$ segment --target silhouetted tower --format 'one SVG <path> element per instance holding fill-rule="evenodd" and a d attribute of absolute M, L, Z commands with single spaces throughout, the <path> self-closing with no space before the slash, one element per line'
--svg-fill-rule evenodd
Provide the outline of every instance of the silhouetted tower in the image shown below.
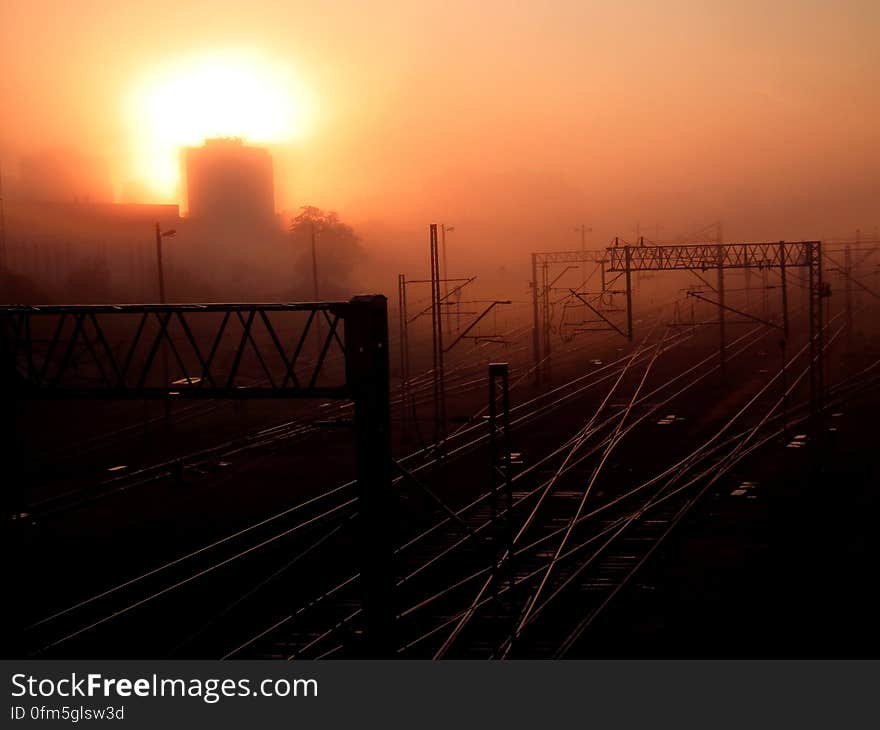
<path fill-rule="evenodd" d="M 247 146 L 238 138 L 208 139 L 202 147 L 186 148 L 185 153 L 186 183 L 188 216 L 217 224 L 259 227 L 273 223 L 275 214 L 273 165 L 271 156 L 266 149 Z"/>

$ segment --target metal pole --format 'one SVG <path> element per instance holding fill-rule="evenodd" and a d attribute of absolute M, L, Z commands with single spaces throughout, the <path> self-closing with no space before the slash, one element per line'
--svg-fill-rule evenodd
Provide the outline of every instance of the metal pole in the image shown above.
<path fill-rule="evenodd" d="M 155 225 L 155 233 L 157 257 L 158 288 L 159 290 L 159 301 L 162 305 L 166 303 L 164 278 L 162 242 L 162 238 L 160 225 L 157 221 Z"/>
<path fill-rule="evenodd" d="M 313 301 L 318 302 L 320 299 L 318 277 L 317 255 L 315 225 L 314 220 L 310 221 L 310 234 L 312 267 L 313 289 Z M 314 322 L 315 330 L 315 335 L 314 340 L 316 361 L 320 356 L 323 345 L 322 327 L 320 318 L 316 317 Z"/>
<path fill-rule="evenodd" d="M 784 338 L 779 341 L 781 351 L 782 363 L 782 407 L 783 429 L 783 438 L 786 439 L 788 435 L 787 406 L 788 402 L 787 395 L 788 386 L 787 377 L 787 340 Z"/>
<path fill-rule="evenodd" d="M 535 385 L 541 385 L 541 370 L 540 365 L 541 355 L 540 346 L 539 323 L 538 289 L 537 272 L 537 255 L 533 252 L 531 256 L 532 276 L 531 282 L 532 294 L 533 316 L 533 352 Z"/>
<path fill-rule="evenodd" d="M 550 378 L 551 331 L 550 293 L 549 272 L 549 264 L 545 261 L 542 265 L 542 314 L 543 320 L 542 325 L 543 335 L 542 352 L 543 360 L 542 367 L 545 382 L 549 382 Z"/>
<path fill-rule="evenodd" d="M 723 242 L 722 223 L 720 219 L 717 223 L 716 235 L 718 272 L 717 275 L 719 327 L 719 357 L 720 371 L 723 379 L 726 375 L 726 329 L 725 304 L 724 276 L 723 263 L 724 251 L 722 247 Z"/>
<path fill-rule="evenodd" d="M 851 278 L 852 274 L 852 259 L 850 243 L 846 242 L 844 250 L 844 289 L 845 311 L 845 320 L 847 349 L 848 353 L 852 351 L 853 328 L 853 299 L 852 282 Z"/>
<path fill-rule="evenodd" d="M 819 376 L 821 352 L 818 348 L 819 342 L 819 334 L 822 328 L 820 302 L 820 283 L 815 258 L 815 243 L 809 243 L 808 289 L 809 347 L 810 394 L 811 413 L 816 416 L 820 409 L 820 385 Z"/>
<path fill-rule="evenodd" d="M 818 241 L 813 244 L 815 248 L 815 264 L 817 319 L 818 330 L 817 335 L 818 362 L 817 389 L 817 406 L 820 413 L 824 410 L 825 384 L 825 370 L 824 329 L 825 322 L 824 315 L 824 302 L 826 294 L 823 278 L 822 243 Z"/>
<path fill-rule="evenodd" d="M 624 247 L 625 269 L 626 309 L 627 307 L 627 337 L 631 342 L 633 338 L 632 298 L 631 275 L 631 251 L 628 245 Z"/>
<path fill-rule="evenodd" d="M 751 306 L 752 292 L 752 269 L 748 267 L 744 269 L 745 302 L 745 309 L 749 310 Z"/>
<path fill-rule="evenodd" d="M 723 250 L 720 243 L 717 250 L 717 259 L 718 263 L 717 276 L 719 328 L 719 361 L 722 378 L 726 375 L 726 330 L 725 307 L 724 273 L 723 262 Z"/>
<path fill-rule="evenodd" d="M 5 534 L 12 535 L 15 525 L 8 522 L 13 519 L 18 523 L 26 509 L 25 488 L 29 477 L 27 466 L 30 460 L 25 439 L 20 427 L 18 377 L 15 354 L 15 328 L 12 315 L 0 316 L 0 422 L 0 457 L 3 461 L 4 480 L 0 497 L 1 518 L 4 523 Z M 7 623 L 11 621 L 13 630 L 5 633 L 11 640 L 4 642 L 7 653 L 18 653 L 22 647 L 23 627 L 32 621 L 32 615 L 25 615 L 21 601 L 7 601 Z M 11 590 L 22 584 L 23 572 L 20 561 L 7 557 L 2 576 L 3 583 Z"/>
<path fill-rule="evenodd" d="M 443 292 L 445 315 L 446 332 L 451 338 L 451 321 L 450 319 L 451 313 L 448 301 L 447 301 L 449 293 L 448 286 L 448 271 L 446 241 L 446 228 L 445 224 L 441 224 L 441 241 L 442 259 L 443 267 L 442 271 L 443 287 Z"/>
<path fill-rule="evenodd" d="M 493 531 L 493 572 L 496 579 L 493 583 L 497 587 L 497 579 L 502 556 L 506 552 L 511 555 L 512 539 L 512 508 L 513 504 L 511 470 L 511 454 L 509 436 L 509 363 L 489 363 L 489 424 L 490 468 L 490 506 Z M 505 516 L 503 521 L 500 516 L 499 478 L 503 485 L 505 503 L 504 508 Z M 501 385 L 501 423 L 499 429 L 497 405 L 499 380 Z"/>
<path fill-rule="evenodd" d="M 489 484 L 490 490 L 489 495 L 490 517 L 492 532 L 492 575 L 493 595 L 497 600 L 497 577 L 500 559 L 500 548 L 498 540 L 498 500 L 497 489 L 499 457 L 497 439 L 497 406 L 496 377 L 498 373 L 495 364 L 489 364 L 488 423 L 489 459 Z"/>
<path fill-rule="evenodd" d="M 166 304 L 166 299 L 163 260 L 162 239 L 163 239 L 159 222 L 156 222 L 155 227 L 159 297 L 160 304 Z M 166 327 L 162 343 L 162 366 L 163 380 L 162 387 L 167 388 L 169 384 L 169 369 L 168 338 L 170 338 L 170 332 Z M 165 424 L 169 425 L 171 414 L 171 407 L 169 398 L 167 396 L 163 399 Z"/>
<path fill-rule="evenodd" d="M 22 452 L 21 435 L 16 423 L 19 416 L 19 377 L 14 343 L 18 340 L 16 324 L 12 315 L 7 314 L 0 316 L 0 422 L 0 458 L 3 458 L 5 479 L 0 499 L 3 509 L 2 519 L 6 520 L 12 516 L 19 517 L 24 507 L 24 471 L 23 466 L 26 461 Z"/>
<path fill-rule="evenodd" d="M 406 289 L 405 275 L 401 273 L 398 277 L 398 296 L 400 355 L 400 374 L 401 384 L 400 393 L 401 415 L 401 439 L 404 444 L 408 439 L 409 412 L 409 394 L 408 390 L 409 380 L 409 358 L 407 312 Z"/>
<path fill-rule="evenodd" d="M 356 437 L 358 513 L 358 556 L 360 560 L 364 629 L 363 654 L 368 657 L 393 658 L 396 648 L 395 633 L 394 578 L 393 553 L 397 528 L 397 516 L 392 487 L 390 430 L 389 365 L 387 314 L 387 300 L 383 295 L 356 296 L 346 305 L 345 326 L 346 382 L 354 401 L 354 420 Z"/>
<path fill-rule="evenodd" d="M 761 272 L 761 286 L 762 290 L 761 294 L 762 304 L 762 318 L 767 320 L 769 316 L 769 301 L 768 268 L 764 267 Z"/>
<path fill-rule="evenodd" d="M 433 368 L 433 381 L 435 416 L 434 443 L 439 446 L 445 438 L 446 419 L 445 398 L 445 384 L 442 315 L 441 311 L 440 274 L 438 247 L 437 224 L 430 224 L 431 283 L 432 293 Z"/>
<path fill-rule="evenodd" d="M 786 342 L 789 337 L 789 319 L 788 306 L 787 287 L 786 264 L 786 250 L 784 241 L 779 241 L 779 248 L 780 269 L 781 285 L 781 294 L 783 314 L 783 329 Z"/>

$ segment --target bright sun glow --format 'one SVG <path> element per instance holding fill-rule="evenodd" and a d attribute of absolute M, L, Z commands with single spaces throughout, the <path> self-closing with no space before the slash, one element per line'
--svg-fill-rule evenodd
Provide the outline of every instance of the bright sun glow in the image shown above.
<path fill-rule="evenodd" d="M 144 80 L 133 95 L 129 109 L 136 175 L 146 183 L 154 194 L 166 198 L 174 197 L 180 182 L 180 147 L 201 144 L 207 137 L 240 137 L 250 144 L 278 144 L 300 138 L 306 130 L 308 113 L 307 95 L 289 67 L 258 57 L 240 54 L 214 54 L 167 65 Z"/>

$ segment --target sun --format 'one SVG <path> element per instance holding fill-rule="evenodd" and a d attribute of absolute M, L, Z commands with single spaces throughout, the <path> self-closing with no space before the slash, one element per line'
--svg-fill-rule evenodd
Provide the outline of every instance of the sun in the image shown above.
<path fill-rule="evenodd" d="M 180 185 L 180 149 L 185 146 L 197 145 L 211 137 L 240 137 L 250 144 L 280 144 L 301 138 L 307 129 L 311 110 L 305 88 L 289 65 L 254 54 L 227 52 L 218 52 L 171 62 L 151 71 L 137 84 L 129 102 L 129 122 L 135 175 L 147 185 L 155 196 L 165 199 L 174 198 Z"/>

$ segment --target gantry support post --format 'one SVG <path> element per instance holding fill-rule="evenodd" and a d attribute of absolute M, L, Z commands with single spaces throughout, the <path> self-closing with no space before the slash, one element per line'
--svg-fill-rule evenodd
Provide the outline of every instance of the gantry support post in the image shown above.
<path fill-rule="evenodd" d="M 354 400 L 354 419 L 356 438 L 358 513 L 358 550 L 360 562 L 364 624 L 365 628 L 363 654 L 369 657 L 393 657 L 396 647 L 394 632 L 395 608 L 393 598 L 394 578 L 393 559 L 394 539 L 397 532 L 395 505 L 392 492 L 387 301 L 382 294 L 354 297 L 347 305 L 345 323 L 346 385 Z"/>
<path fill-rule="evenodd" d="M 629 246 L 624 246 L 625 270 L 626 307 L 627 311 L 627 337 L 631 342 L 633 338 L 632 296 L 631 277 L 631 250 Z"/>
<path fill-rule="evenodd" d="M 725 297 L 724 278 L 723 257 L 723 251 L 719 243 L 718 252 L 717 285 L 719 328 L 719 359 L 720 371 L 722 379 L 726 377 L 726 318 Z"/>
<path fill-rule="evenodd" d="M 851 353 L 853 344 L 853 301 L 852 276 L 852 256 L 850 243 L 846 242 L 844 250 L 844 293 L 846 341 L 847 353 Z"/>
<path fill-rule="evenodd" d="M 532 296 L 533 320 L 533 350 L 534 372 L 535 386 L 541 385 L 541 356 L 539 315 L 538 292 L 537 269 L 537 255 L 532 253 L 531 258 L 532 276 L 531 280 Z"/>
<path fill-rule="evenodd" d="M 542 264 L 542 329 L 543 333 L 542 344 L 542 361 L 543 379 L 545 384 L 549 383 L 551 375 L 551 366 L 550 362 L 551 348 L 551 321 L 550 298 L 549 265 L 545 260 Z"/>
<path fill-rule="evenodd" d="M 430 249 L 431 271 L 432 308 L 433 358 L 433 389 L 435 424 L 434 431 L 434 442 L 436 446 L 441 448 L 445 439 L 446 421 L 444 356 L 441 281 L 441 276 L 439 260 L 438 229 L 437 224 L 430 224 Z"/>
<path fill-rule="evenodd" d="M 5 477 L 0 500 L 3 509 L 2 520 L 19 516 L 24 508 L 23 498 L 21 458 L 17 442 L 17 433 L 16 422 L 18 418 L 18 377 L 15 366 L 15 358 L 12 348 L 6 346 L 14 339 L 13 324 L 8 317 L 1 317 L 0 326 L 5 330 L 0 338 L 0 423 L 0 456 L 2 460 Z"/>
<path fill-rule="evenodd" d="M 760 281 L 761 283 L 761 292 L 762 318 L 767 320 L 769 316 L 769 296 L 768 269 L 765 267 L 761 269 Z"/>
<path fill-rule="evenodd" d="M 787 287 L 786 262 L 786 247 L 784 241 L 779 241 L 779 263 L 781 282 L 781 295 L 783 315 L 783 330 L 786 342 L 789 337 L 789 317 Z"/>
<path fill-rule="evenodd" d="M 509 433 L 509 363 L 489 363 L 489 404 L 488 417 L 490 464 L 490 505 L 493 535 L 493 573 L 496 579 L 492 583 L 497 587 L 502 555 L 511 552 L 512 540 L 512 509 L 513 505 L 510 438 Z M 498 413 L 499 385 L 500 389 L 501 410 L 500 419 Z M 499 485 L 504 494 L 499 496 Z M 502 510 L 504 514 L 503 520 L 501 516 Z"/>
<path fill-rule="evenodd" d="M 745 300 L 745 309 L 748 310 L 751 308 L 752 291 L 752 270 L 748 268 L 743 269 L 744 278 Z"/>
<path fill-rule="evenodd" d="M 824 300 L 826 293 L 822 275 L 821 242 L 810 242 L 809 247 L 809 264 L 808 268 L 809 322 L 810 339 L 809 343 L 810 361 L 811 410 L 813 415 L 818 415 L 822 412 L 824 405 Z"/>
<path fill-rule="evenodd" d="M 0 577 L 10 593 L 22 584 L 21 561 L 14 559 L 11 553 L 15 541 L 11 539 L 17 528 L 28 528 L 31 521 L 21 522 L 26 508 L 24 482 L 27 472 L 25 464 L 28 457 L 17 428 L 19 416 L 19 402 L 18 381 L 13 352 L 7 345 L 13 332 L 5 331 L 0 339 L 0 438 L 0 457 L 2 461 L 4 478 L 0 487 L 0 520 L 4 537 L 2 545 L 6 555 Z M 6 622 L 10 628 L 6 633 L 8 640 L 5 644 L 6 652 L 13 655 L 21 653 L 25 626 L 33 621 L 31 616 L 25 614 L 22 600 L 8 600 Z M 12 324 L 6 317 L 0 317 L 0 328 L 11 328 Z"/>
<path fill-rule="evenodd" d="M 353 401 L 357 464 L 358 528 L 357 556 L 360 566 L 365 631 L 361 649 L 368 656 L 391 656 L 395 653 L 392 556 L 396 537 L 396 514 L 391 482 L 390 402 L 387 300 L 383 295 L 371 295 L 340 302 L 237 304 L 0 306 L 0 413 L 5 417 L 4 428 L 14 430 L 9 402 L 37 399 L 104 399 L 108 400 L 185 399 L 328 398 Z M 298 340 L 284 343 L 269 318 L 272 313 L 304 313 L 309 316 Z M 316 363 L 301 363 L 301 355 L 318 316 L 330 325 Z M 338 347 L 345 360 L 345 384 L 323 382 L 329 347 Z M 168 383 L 157 357 L 163 341 L 167 341 L 184 378 Z M 262 384 L 252 385 L 240 366 L 247 345 L 268 376 Z M 203 318 L 214 330 L 210 351 L 194 337 L 187 318 Z M 241 332 L 231 338 L 234 349 L 215 359 L 217 348 L 232 317 L 241 322 Z M 175 316 L 186 336 L 179 345 L 167 337 L 167 324 Z M 252 324 L 258 315 L 271 339 L 262 346 L 252 333 Z M 110 347 L 106 333 L 122 336 L 119 347 Z M 36 337 L 31 336 L 37 319 L 42 321 Z M 21 486 L 21 480 L 12 478 L 9 489 Z M 344 343 L 338 335 L 338 324 L 344 325 Z M 145 334 L 145 323 L 155 321 L 149 335 Z M 5 439 L 4 448 L 11 448 L 12 439 Z M 87 352 L 91 359 L 75 356 Z"/>
<path fill-rule="evenodd" d="M 444 301 L 448 299 L 449 295 L 447 252 L 446 243 L 446 233 L 447 231 L 445 223 L 440 224 L 441 237 L 442 265 L 443 297 Z M 446 327 L 446 334 L 450 339 L 452 335 L 451 324 L 451 309 L 447 301 L 445 308 L 444 318 Z"/>
<path fill-rule="evenodd" d="M 399 324 L 400 372 L 400 426 L 402 443 L 406 443 L 408 439 L 409 425 L 409 358 L 407 312 L 406 280 L 405 274 L 401 273 L 398 277 L 398 302 Z"/>

